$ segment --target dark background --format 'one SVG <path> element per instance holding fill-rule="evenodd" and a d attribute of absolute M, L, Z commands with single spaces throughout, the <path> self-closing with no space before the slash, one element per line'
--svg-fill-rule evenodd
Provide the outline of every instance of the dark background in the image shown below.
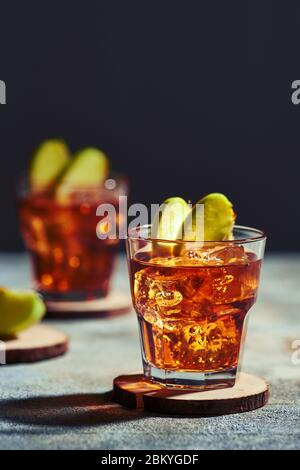
<path fill-rule="evenodd" d="M 142 203 L 161 202 L 166 196 L 181 195 L 195 201 L 208 192 L 219 191 L 226 193 L 235 204 L 239 223 L 256 226 L 267 230 L 269 250 L 299 250 L 300 230 L 299 191 L 300 125 L 300 108 L 291 103 L 291 82 L 300 78 L 300 3 L 296 1 L 261 1 L 139 0 L 31 1 L 12 0 L 0 2 L 0 78 L 7 84 L 7 105 L 0 106 L 0 208 L 1 214 L 0 251 L 22 249 L 16 221 L 14 189 L 16 175 L 25 168 L 33 147 L 44 138 L 63 136 L 74 150 L 91 144 L 104 149 L 111 158 L 113 168 L 130 176 L 133 201 Z"/>

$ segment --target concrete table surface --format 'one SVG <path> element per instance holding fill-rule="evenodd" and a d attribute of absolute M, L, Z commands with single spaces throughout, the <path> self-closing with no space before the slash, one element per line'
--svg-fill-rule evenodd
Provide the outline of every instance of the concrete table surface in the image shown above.
<path fill-rule="evenodd" d="M 300 449 L 300 364 L 291 360 L 299 358 L 292 348 L 293 341 L 300 340 L 300 255 L 267 255 L 264 265 L 258 301 L 251 311 L 242 370 L 264 377 L 270 384 L 271 396 L 269 404 L 265 407 L 248 413 L 209 418 L 165 417 L 125 409 L 113 403 L 108 393 L 111 388 L 113 378 L 117 375 L 141 369 L 141 365 L 136 317 L 133 311 L 126 316 L 102 320 L 52 321 L 50 324 L 66 332 L 70 337 L 70 352 L 64 356 L 35 364 L 7 366 L 0 366 L 0 449 L 144 449 L 148 450 L 185 449 Z M 0 284 L 21 287 L 28 286 L 30 282 L 29 264 L 25 255 L 14 255 L 2 254 L 0 258 Z M 128 280 L 125 261 L 122 256 L 114 280 L 115 285 L 124 290 L 128 290 Z"/>

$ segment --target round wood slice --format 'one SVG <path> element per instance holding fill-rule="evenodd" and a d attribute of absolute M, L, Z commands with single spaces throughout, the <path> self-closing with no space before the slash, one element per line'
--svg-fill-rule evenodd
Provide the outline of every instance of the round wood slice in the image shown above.
<path fill-rule="evenodd" d="M 52 358 L 64 354 L 68 349 L 68 338 L 64 333 L 44 325 L 36 325 L 18 334 L 17 338 L 0 342 L 0 362 L 8 364 L 23 363 L 34 362 Z"/>
<path fill-rule="evenodd" d="M 244 373 L 241 373 L 234 387 L 215 390 L 203 391 L 179 390 L 169 389 L 147 381 L 142 374 L 135 374 L 120 376 L 114 380 L 114 400 L 121 405 L 131 408 L 139 408 L 144 410 L 172 415 L 214 416 L 251 411 L 263 406 L 267 403 L 269 395 L 269 389 L 267 383 L 262 379 L 258 377 Z"/>
<path fill-rule="evenodd" d="M 47 315 L 49 318 L 64 319 L 76 319 L 99 318 L 109 317 L 128 313 L 132 307 L 131 296 L 125 293 L 115 291 L 110 293 L 107 297 L 101 299 L 86 301 L 76 301 L 46 302 L 47 310 Z"/>

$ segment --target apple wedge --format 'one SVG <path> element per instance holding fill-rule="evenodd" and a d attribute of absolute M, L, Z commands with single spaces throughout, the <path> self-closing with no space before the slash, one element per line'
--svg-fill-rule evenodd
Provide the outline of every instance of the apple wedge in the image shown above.
<path fill-rule="evenodd" d="M 29 178 L 30 186 L 33 191 L 46 188 L 52 185 L 62 173 L 68 164 L 70 159 L 69 149 L 63 140 L 55 139 L 47 140 L 41 143 L 34 154 L 30 165 Z"/>
<path fill-rule="evenodd" d="M 179 197 L 172 197 L 165 200 L 160 208 L 155 215 L 152 224 L 152 232 L 151 234 L 152 238 L 167 240 L 175 240 L 183 237 L 180 234 L 180 230 L 182 226 L 184 221 L 188 215 L 191 210 L 187 202 L 183 199 Z"/>
<path fill-rule="evenodd" d="M 46 309 L 44 304 L 40 297 L 33 291 L 27 290 L 21 291 L 23 290 L 8 289 L 1 287 L 0 290 L 0 337 L 6 337 L 15 335 L 19 332 L 24 330 L 37 323 L 41 320 L 45 313 Z"/>
<path fill-rule="evenodd" d="M 93 188 L 100 186 L 108 176 L 109 170 L 109 162 L 107 156 L 101 151 L 95 148 L 87 148 L 78 152 L 71 161 L 68 167 L 59 180 L 55 192 L 55 198 L 58 202 L 63 203 L 68 201 L 71 194 L 77 190 Z"/>
<path fill-rule="evenodd" d="M 232 239 L 232 232 L 236 216 L 233 210 L 232 204 L 225 195 L 218 193 L 211 193 L 199 200 L 194 206 L 191 213 L 186 218 L 182 231 L 184 231 L 184 240 L 189 241 L 219 241 Z M 197 205 L 201 204 L 204 204 L 204 221 L 197 220 Z M 196 235 L 201 232 L 199 229 L 199 224 L 204 223 L 202 233 L 204 233 L 204 240 L 199 240 L 199 235 Z"/>

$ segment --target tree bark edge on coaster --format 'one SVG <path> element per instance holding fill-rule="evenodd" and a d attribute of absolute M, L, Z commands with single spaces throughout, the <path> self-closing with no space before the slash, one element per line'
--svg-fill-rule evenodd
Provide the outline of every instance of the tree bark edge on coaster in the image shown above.
<path fill-rule="evenodd" d="M 266 405 L 269 397 L 269 388 L 267 383 L 262 379 L 253 375 L 241 373 L 234 387 L 205 391 L 177 389 L 169 389 L 146 380 L 142 374 L 134 374 L 119 376 L 114 381 L 113 397 L 116 402 L 128 408 L 142 409 L 148 411 L 171 415 L 196 416 L 204 417 L 209 416 L 216 416 L 251 411 Z"/>

